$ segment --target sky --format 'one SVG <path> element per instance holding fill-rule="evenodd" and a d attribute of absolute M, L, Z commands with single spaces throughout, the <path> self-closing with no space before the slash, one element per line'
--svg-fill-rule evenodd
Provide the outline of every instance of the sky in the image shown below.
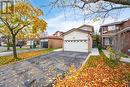
<path fill-rule="evenodd" d="M 120 21 L 125 19 L 130 18 L 130 9 L 124 9 L 120 11 L 120 15 L 117 16 L 113 18 L 111 17 L 106 18 L 104 22 L 98 21 L 91 21 L 90 17 L 89 19 L 88 17 L 84 22 L 84 14 L 80 11 L 77 9 L 73 10 L 75 9 L 65 8 L 67 9 L 55 8 L 50 11 L 50 8 L 48 7 L 44 7 L 44 5 L 46 5 L 51 1 L 53 0 L 31 0 L 32 5 L 35 7 L 39 8 L 44 12 L 44 16 L 40 17 L 42 18 L 47 22 L 48 26 L 47 25 L 47 30 L 45 31 L 47 31 L 49 35 L 51 35 L 57 31 L 61 31 L 65 32 L 73 28 L 75 28 L 79 27 L 84 24 L 93 25 L 94 27 L 95 33 L 98 33 L 100 25 L 101 25 L 117 21 Z"/>

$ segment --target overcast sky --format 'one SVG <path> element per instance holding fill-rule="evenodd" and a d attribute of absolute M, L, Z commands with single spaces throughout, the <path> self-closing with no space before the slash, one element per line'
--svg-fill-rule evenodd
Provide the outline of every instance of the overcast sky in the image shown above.
<path fill-rule="evenodd" d="M 93 25 L 95 29 L 94 28 L 95 32 L 98 32 L 100 25 L 110 23 L 116 21 L 124 20 L 125 19 L 130 18 L 130 9 L 127 9 L 121 10 L 120 15 L 117 15 L 116 18 L 114 18 L 110 17 L 105 19 L 105 22 L 102 23 L 101 21 L 89 21 L 92 19 L 88 18 L 87 17 L 86 21 L 84 21 L 84 17 L 82 12 L 77 9 L 77 11 L 75 8 L 75 10 L 67 8 L 65 9 L 59 9 L 55 8 L 50 11 L 52 12 L 49 12 L 49 7 L 44 8 L 43 5 L 49 4 L 48 3 L 52 0 L 31 0 L 31 2 L 33 5 L 34 6 L 39 8 L 43 10 L 44 14 L 45 15 L 41 18 L 45 19 L 45 20 L 48 24 L 47 31 L 49 34 L 50 35 L 57 31 L 57 30 L 62 31 L 64 32 L 73 28 L 79 27 L 80 26 L 84 24 Z"/>

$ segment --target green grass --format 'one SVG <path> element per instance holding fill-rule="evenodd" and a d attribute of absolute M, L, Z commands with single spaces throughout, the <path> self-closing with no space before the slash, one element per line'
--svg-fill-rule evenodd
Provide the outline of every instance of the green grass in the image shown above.
<path fill-rule="evenodd" d="M 102 50 L 99 50 L 100 56 L 102 56 L 105 61 L 105 62 L 109 67 L 114 68 L 117 66 L 118 66 L 119 63 L 122 63 L 120 61 L 116 59 L 112 59 L 107 57 Z"/>
<path fill-rule="evenodd" d="M 125 58 L 130 58 L 130 56 L 126 55 L 128 54 L 121 53 L 121 56 Z"/>

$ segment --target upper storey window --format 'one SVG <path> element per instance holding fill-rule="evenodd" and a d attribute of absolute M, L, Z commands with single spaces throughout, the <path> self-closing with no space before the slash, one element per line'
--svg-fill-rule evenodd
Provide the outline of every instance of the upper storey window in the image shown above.
<path fill-rule="evenodd" d="M 116 29 L 115 25 L 113 26 L 108 26 L 108 31 L 111 31 Z"/>

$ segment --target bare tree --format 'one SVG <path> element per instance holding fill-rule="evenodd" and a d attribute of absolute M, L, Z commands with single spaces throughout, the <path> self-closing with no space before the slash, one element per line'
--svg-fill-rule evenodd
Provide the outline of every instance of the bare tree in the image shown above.
<path fill-rule="evenodd" d="M 130 8 L 130 0 L 53 0 L 53 1 L 48 4 L 50 5 L 46 5 L 51 7 L 51 9 L 56 8 L 64 8 L 68 7 L 73 8 L 77 8 L 85 12 L 83 13 L 88 16 L 92 15 L 90 16 L 94 15 L 94 17 L 98 17 L 105 18 L 111 15 L 115 14 L 114 12 L 113 14 L 110 12 L 116 11 L 116 14 L 120 14 L 119 13 L 121 9 L 126 9 Z"/>

